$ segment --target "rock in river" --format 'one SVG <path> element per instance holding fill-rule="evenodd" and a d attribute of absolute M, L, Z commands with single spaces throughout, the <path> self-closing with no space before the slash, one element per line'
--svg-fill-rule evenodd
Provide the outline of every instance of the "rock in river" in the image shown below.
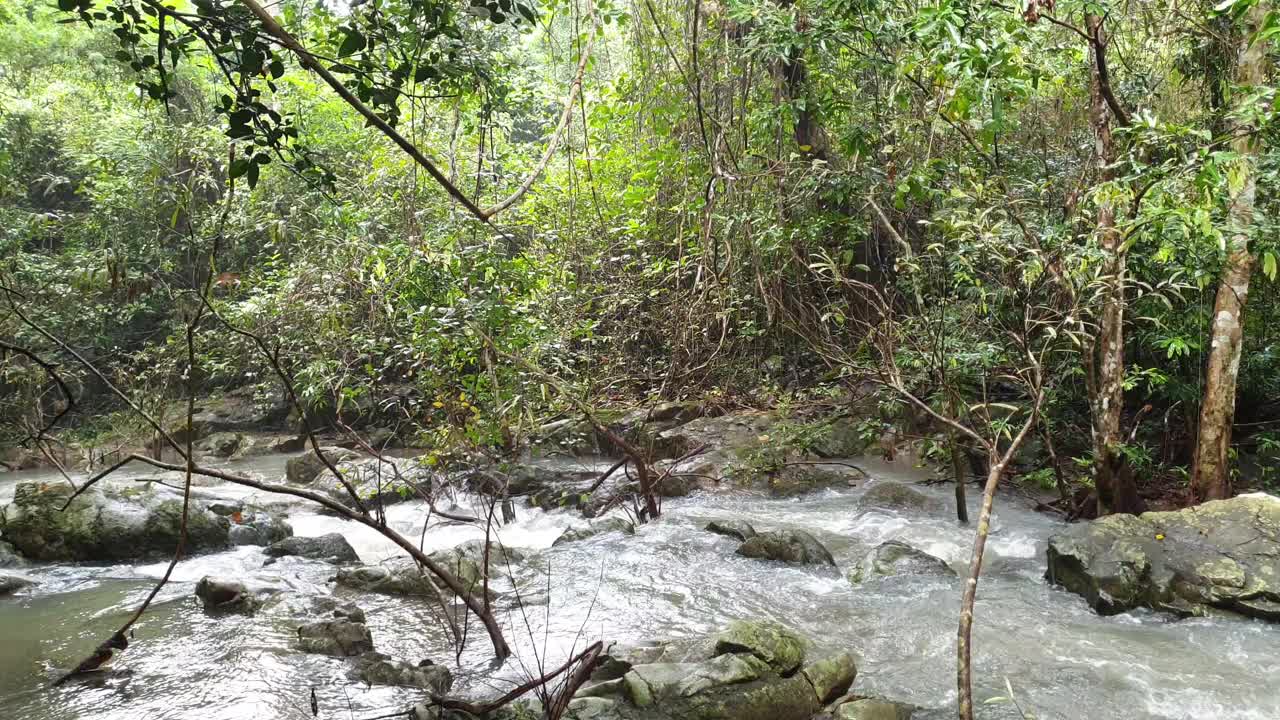
<path fill-rule="evenodd" d="M 1150 512 L 1139 515 L 1110 515 L 1091 522 L 1074 525 L 1051 537 L 1048 544 L 1048 579 L 1082 596 L 1101 614 L 1115 614 L 1142 606 L 1183 615 L 1202 615 L 1215 608 L 1280 622 L 1280 498 L 1258 493 L 1203 504 L 1175 512 Z"/>
<path fill-rule="evenodd" d="M 800 530 L 782 530 L 761 533 L 745 541 L 737 550 L 737 554 L 746 557 L 775 560 L 798 564 L 812 564 L 835 565 L 834 559 L 826 547 L 811 534 Z"/>
<path fill-rule="evenodd" d="M 451 671 L 446 667 L 425 661 L 416 665 L 403 661 L 394 659 L 377 652 L 367 652 L 353 660 L 349 673 L 350 677 L 370 685 L 379 685 L 423 688 L 439 695 L 447 693 L 453 682 Z"/>
<path fill-rule="evenodd" d="M 943 560 L 898 540 L 890 540 L 878 546 L 868 553 L 856 567 L 849 572 L 849 580 L 855 584 L 878 576 L 888 576 L 905 574 L 916 575 L 932 575 L 954 577 L 956 572 Z"/>
<path fill-rule="evenodd" d="M 25 557 L 45 561 L 67 560 L 96 561 L 129 560 L 172 553 L 179 537 L 183 503 L 182 492 L 150 481 L 118 485 L 99 483 L 83 493 L 62 510 L 74 491 L 69 485 L 22 482 L 15 489 L 13 502 L 0 511 L 0 524 L 6 541 L 12 543 Z M 274 540 L 292 533 L 288 526 L 268 514 L 248 509 L 222 515 L 211 508 L 224 506 L 205 496 L 193 494 L 187 522 L 187 551 L 191 553 L 222 548 L 233 544 L 232 526 L 242 526 L 252 535 Z M 272 527 L 261 533 L 257 532 L 265 522 Z"/>
<path fill-rule="evenodd" d="M 622 518 L 613 517 L 590 523 L 587 527 L 567 530 L 553 542 L 553 546 L 583 540 L 601 534 L 609 532 L 620 532 L 627 535 L 635 535 L 635 525 Z"/>
<path fill-rule="evenodd" d="M 6 574 L 0 573 L 0 596 L 8 595 L 34 584 L 32 580 L 23 576 L 11 574 Z"/>
<path fill-rule="evenodd" d="M 344 618 L 312 623 L 300 626 L 297 631 L 299 647 L 305 652 L 340 657 L 354 657 L 372 651 L 373 647 L 372 635 L 365 624 Z"/>
<path fill-rule="evenodd" d="M 846 693 L 858 673 L 852 655 L 844 653 L 805 665 L 804 642 L 789 629 L 771 622 L 738 622 L 723 631 L 697 640 L 672 643 L 673 648 L 651 648 L 656 660 L 606 657 L 592 678 L 594 683 L 579 690 L 563 717 L 573 720 L 809 720 L 829 701 Z M 537 712 L 537 701 L 524 701 L 501 711 L 497 716 L 506 720 L 522 717 L 521 713 Z"/>
<path fill-rule="evenodd" d="M 210 613 L 253 614 L 261 604 L 257 597 L 242 583 L 234 580 L 205 576 L 196 585 L 195 594 L 202 602 L 204 610 Z"/>
<path fill-rule="evenodd" d="M 264 553 L 267 557 L 276 558 L 286 556 L 297 556 L 311 559 L 324 560 L 337 563 L 359 562 L 359 557 L 345 537 L 338 533 L 330 533 L 316 537 L 308 537 L 294 536 L 275 543 L 265 548 Z"/>
<path fill-rule="evenodd" d="M 716 520 L 707 524 L 704 529 L 709 532 L 735 538 L 741 541 L 745 541 L 757 535 L 756 531 L 750 523 L 738 520 Z"/>

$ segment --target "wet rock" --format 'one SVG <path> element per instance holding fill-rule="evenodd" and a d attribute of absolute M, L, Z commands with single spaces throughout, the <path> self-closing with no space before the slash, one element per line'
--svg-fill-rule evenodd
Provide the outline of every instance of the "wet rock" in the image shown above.
<path fill-rule="evenodd" d="M 1072 526 L 1048 539 L 1048 579 L 1082 596 L 1101 614 L 1115 614 L 1141 606 L 1182 615 L 1202 615 L 1219 608 L 1266 620 L 1280 621 L 1280 498 L 1260 493 L 1211 502 L 1175 512 L 1147 512 L 1140 516 L 1114 515 Z"/>
<path fill-rule="evenodd" d="M 261 432 L 265 430 L 282 428 L 286 423 L 291 408 L 281 395 L 263 402 L 249 394 L 231 393 L 226 395 L 202 399 L 197 402 L 192 420 L 196 440 L 221 432 Z M 179 403 L 168 415 L 175 419 L 176 427 L 171 428 L 171 434 L 180 442 L 186 441 L 186 403 Z"/>
<path fill-rule="evenodd" d="M 869 441 L 861 426 L 863 421 L 847 417 L 838 417 L 821 424 L 815 433 L 816 437 L 811 441 L 811 450 L 818 456 L 824 458 L 848 458 L 860 456 L 868 449 Z"/>
<path fill-rule="evenodd" d="M 381 564 L 339 569 L 336 579 L 338 584 L 358 590 L 386 594 L 433 598 L 452 595 L 452 591 L 428 571 L 420 571 L 415 561 L 410 558 L 396 558 Z M 483 576 L 481 566 L 482 550 L 473 542 L 448 550 L 438 551 L 429 555 L 430 559 L 453 574 L 469 593 L 482 587 Z M 491 549 L 490 559 L 491 564 L 504 557 Z"/>
<path fill-rule="evenodd" d="M 371 686 L 378 685 L 422 688 L 440 696 L 448 692 L 452 685 L 453 680 L 451 672 L 446 666 L 432 664 L 428 661 L 416 665 L 400 660 L 396 660 L 379 652 L 367 652 L 354 659 L 349 672 L 350 677 Z"/>
<path fill-rule="evenodd" d="M 856 584 L 877 576 L 889 576 L 906 574 L 915 575 L 930 575 L 954 577 L 957 573 L 943 560 L 900 541 L 892 540 L 878 546 L 868 553 L 857 566 L 850 571 L 849 578 L 852 583 Z"/>
<path fill-rule="evenodd" d="M 340 619 L 355 623 L 366 624 L 366 614 L 362 609 L 353 603 L 341 601 L 331 596 L 320 596 L 311 598 L 305 612 L 309 617 L 328 617 Z"/>
<path fill-rule="evenodd" d="M 553 546 L 583 540 L 601 534 L 609 532 L 620 532 L 627 535 L 635 535 L 635 529 L 634 524 L 622 518 L 614 517 L 589 523 L 587 527 L 567 530 L 553 542 Z"/>
<path fill-rule="evenodd" d="M 878 699 L 864 698 L 841 704 L 837 709 L 835 715 L 836 720 L 910 720 L 914 709 L 911 705 Z"/>
<path fill-rule="evenodd" d="M 67 485 L 24 482 L 15 487 L 14 500 L 0 512 L 6 540 L 26 557 L 42 561 L 75 560 L 90 561 L 129 560 L 172 553 L 180 534 L 183 501 L 181 491 L 155 483 L 138 482 L 121 485 L 99 483 L 83 493 L 62 510 L 74 491 Z M 186 550 L 191 553 L 223 548 L 231 544 L 232 518 L 219 515 L 210 509 L 213 498 L 193 495 L 188 516 Z M 273 523 L 268 517 L 251 514 L 243 523 L 253 529 L 264 523 Z M 271 525 L 277 529 L 267 532 L 278 535 L 285 527 Z"/>
<path fill-rule="evenodd" d="M 4 541 L 0 541 L 0 568 L 9 568 L 24 567 L 29 564 L 25 559 L 20 556 L 12 544 Z"/>
<path fill-rule="evenodd" d="M 818 490 L 834 487 L 846 487 L 857 484 L 864 476 L 854 469 L 840 465 L 819 463 L 809 464 L 787 465 L 775 472 L 758 474 L 747 483 L 766 487 L 774 497 L 791 497 Z"/>
<path fill-rule="evenodd" d="M 252 439 L 242 433 L 232 432 L 216 432 L 205 437 L 195 444 L 195 449 L 199 454 L 221 458 L 228 458 L 247 451 L 253 443 Z"/>
<path fill-rule="evenodd" d="M 288 483 L 304 485 L 312 483 L 322 471 L 328 471 L 325 463 L 313 452 L 308 452 L 302 455 L 288 460 L 286 464 L 286 479 Z M 327 459 L 336 465 L 341 462 L 355 460 L 361 457 L 359 453 L 343 448 L 330 446 L 320 448 Z"/>
<path fill-rule="evenodd" d="M 267 557 L 276 558 L 287 556 L 296 556 L 338 563 L 359 562 L 359 557 L 345 537 L 338 533 L 331 533 L 316 537 L 290 537 L 275 543 L 265 548 L 264 553 Z"/>
<path fill-rule="evenodd" d="M 354 657 L 374 650 L 372 637 L 367 625 L 342 618 L 303 625 L 298 628 L 298 646 L 304 652 L 327 655 L 335 657 Z"/>
<path fill-rule="evenodd" d="M 344 461 L 337 464 L 337 469 L 352 487 L 366 508 L 384 507 L 418 497 L 418 487 L 429 491 L 434 481 L 431 470 L 414 459 L 384 460 L 374 458 Z M 347 488 L 326 470 L 317 474 L 312 484 L 312 489 L 325 493 L 335 501 L 354 509 L 356 504 Z"/>
<path fill-rule="evenodd" d="M 906 485 L 890 481 L 878 481 L 865 491 L 859 501 L 863 507 L 867 507 L 905 511 L 937 512 L 944 508 L 941 501 Z"/>
<path fill-rule="evenodd" d="M 230 517 L 231 523 L 228 532 L 228 542 L 233 546 L 254 545 L 266 546 L 292 537 L 292 527 L 279 515 L 252 508 L 248 508 Z"/>
<path fill-rule="evenodd" d="M 732 520 L 717 520 L 709 523 L 704 529 L 710 532 L 735 538 L 741 541 L 745 541 L 757 535 L 757 532 L 751 524 L 744 521 Z"/>
<path fill-rule="evenodd" d="M 774 560 L 798 564 L 806 564 L 835 565 L 834 559 L 824 545 L 809 533 L 799 530 L 782 530 L 760 533 L 745 541 L 737 550 L 737 554 L 745 557 Z"/>
<path fill-rule="evenodd" d="M 243 583 L 229 579 L 205 576 L 196 584 L 195 595 L 201 600 L 204 610 L 211 613 L 244 614 L 253 614 L 261 605 L 260 601 Z"/>
<path fill-rule="evenodd" d="M 855 659 L 851 653 L 843 653 L 813 663 L 805 667 L 802 671 L 812 686 L 819 704 L 826 705 L 847 693 L 857 676 L 857 668 Z"/>
<path fill-rule="evenodd" d="M 0 573 L 0 596 L 8 595 L 35 584 L 35 582 L 29 578 L 23 576 L 12 574 Z"/>
<path fill-rule="evenodd" d="M 714 655 L 739 654 L 748 654 L 763 660 L 774 670 L 782 675 L 789 675 L 804 661 L 805 651 L 803 640 L 786 627 L 773 621 L 736 621 L 714 636 Z"/>

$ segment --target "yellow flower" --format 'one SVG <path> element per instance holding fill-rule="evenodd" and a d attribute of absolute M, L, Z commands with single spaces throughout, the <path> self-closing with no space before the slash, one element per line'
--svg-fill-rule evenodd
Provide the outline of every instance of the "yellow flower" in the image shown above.
<path fill-rule="evenodd" d="M 1161 533 L 1157 533 L 1155 536 L 1156 541 L 1157 540 L 1163 540 L 1165 539 L 1165 535 Z"/>

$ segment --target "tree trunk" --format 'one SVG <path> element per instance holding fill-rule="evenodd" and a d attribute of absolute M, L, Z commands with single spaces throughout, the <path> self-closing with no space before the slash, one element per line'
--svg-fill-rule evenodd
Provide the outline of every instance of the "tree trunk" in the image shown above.
<path fill-rule="evenodd" d="M 1211 325 L 1211 345 L 1192 468 L 1192 493 L 1196 501 L 1225 498 L 1231 493 L 1228 456 L 1234 419 L 1236 388 L 1243 341 L 1242 324 L 1254 259 L 1248 245 L 1254 210 L 1256 179 L 1253 165 L 1259 153 L 1259 145 L 1250 128 L 1235 128 L 1231 147 L 1239 156 L 1238 179 L 1228 172 L 1231 197 L 1228 212 L 1231 226 L 1226 259 L 1221 273 Z M 1267 42 L 1252 42 L 1266 15 L 1266 4 L 1260 2 L 1250 9 L 1241 38 L 1235 82 L 1241 86 L 1256 86 L 1265 82 Z"/>
<path fill-rule="evenodd" d="M 1132 474 L 1118 472 L 1124 458 L 1117 453 L 1121 440 L 1121 417 L 1123 408 L 1125 279 L 1126 261 L 1122 235 L 1116 227 L 1115 209 L 1109 200 L 1102 199 L 1097 208 L 1097 228 L 1100 246 L 1104 254 L 1102 306 L 1098 323 L 1098 336 L 1093 346 L 1091 407 L 1095 486 L 1097 490 L 1099 516 L 1113 511 L 1132 512 L 1132 508 L 1125 507 L 1116 498 L 1136 496 L 1136 488 L 1118 488 L 1119 483 L 1132 481 Z M 1101 16 L 1091 15 L 1086 18 L 1086 31 L 1095 39 L 1092 48 L 1090 113 L 1100 182 L 1114 180 L 1115 147 L 1111 133 L 1111 113 L 1104 96 L 1102 69 L 1105 64 L 1107 40 Z"/>

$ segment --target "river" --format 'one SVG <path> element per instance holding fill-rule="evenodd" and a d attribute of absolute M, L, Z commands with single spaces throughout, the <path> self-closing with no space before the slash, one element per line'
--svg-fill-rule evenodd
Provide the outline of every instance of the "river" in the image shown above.
<path fill-rule="evenodd" d="M 496 531 L 501 542 L 528 554 L 496 588 L 509 597 L 517 586 L 526 606 L 522 611 L 505 602 L 499 616 L 516 655 L 494 672 L 484 631 L 476 624 L 457 664 L 446 634 L 422 601 L 342 591 L 366 610 L 377 650 L 413 662 L 425 657 L 454 667 L 457 691 L 478 696 L 497 692 L 597 639 L 627 643 L 705 633 L 737 618 L 769 617 L 793 627 L 813 643 L 809 657 L 848 649 L 860 659 L 855 691 L 913 703 L 926 709 L 917 719 L 954 716 L 954 640 L 960 580 L 903 575 L 852 586 L 842 575 L 869 547 L 897 538 L 945 559 L 963 573 L 973 534 L 949 518 L 863 508 L 861 486 L 782 500 L 737 493 L 705 493 L 665 502 L 661 521 L 639 527 L 635 537 L 609 534 L 552 548 L 563 529 L 584 523 L 575 514 L 520 508 L 517 521 Z M 266 567 L 260 547 L 243 547 L 184 560 L 142 621 L 118 671 L 95 683 L 49 688 L 49 681 L 119 626 L 163 572 L 166 562 L 115 566 L 39 565 L 23 570 L 40 584 L 0 602 L 0 705 L 5 717 L 25 720 L 310 719 L 310 690 L 315 690 L 324 718 L 356 719 L 401 709 L 421 691 L 363 685 L 347 678 L 343 661 L 290 649 L 297 624 L 287 601 L 251 616 L 207 617 L 191 593 L 196 580 L 207 574 L 228 576 L 296 598 L 331 592 L 332 565 L 291 557 Z M 978 599 L 974 657 L 977 699 L 1007 695 L 1006 680 L 1024 710 L 1041 720 L 1166 719 L 1275 720 L 1280 717 L 1280 625 L 1230 618 L 1176 620 L 1146 611 L 1099 618 L 1081 599 L 1044 582 L 1044 544 L 1060 522 L 1004 498 L 998 507 Z M 842 570 L 784 565 L 738 557 L 734 540 L 701 530 L 712 519 L 746 519 L 759 529 L 808 529 L 828 546 Z M 284 505 L 296 535 L 342 532 L 367 563 L 391 556 L 394 548 L 374 531 L 278 498 L 256 498 Z M 477 528 L 447 523 L 421 531 L 425 508 L 418 502 L 391 507 L 389 521 L 433 550 L 483 536 Z M 227 463 L 234 470 L 282 478 L 286 455 Z M 0 505 L 9 501 L 18 480 L 62 481 L 55 473 L 0 473 Z M 876 480 L 919 480 L 912 468 L 866 462 Z M 978 707 L 982 718 L 1019 718 L 1014 706 L 1001 702 Z M 245 489 L 214 485 L 215 492 L 245 498 Z M 946 487 L 921 489 L 949 500 Z M 465 509 L 475 500 L 459 496 L 457 503 Z M 139 467 L 133 476 L 156 476 Z"/>

